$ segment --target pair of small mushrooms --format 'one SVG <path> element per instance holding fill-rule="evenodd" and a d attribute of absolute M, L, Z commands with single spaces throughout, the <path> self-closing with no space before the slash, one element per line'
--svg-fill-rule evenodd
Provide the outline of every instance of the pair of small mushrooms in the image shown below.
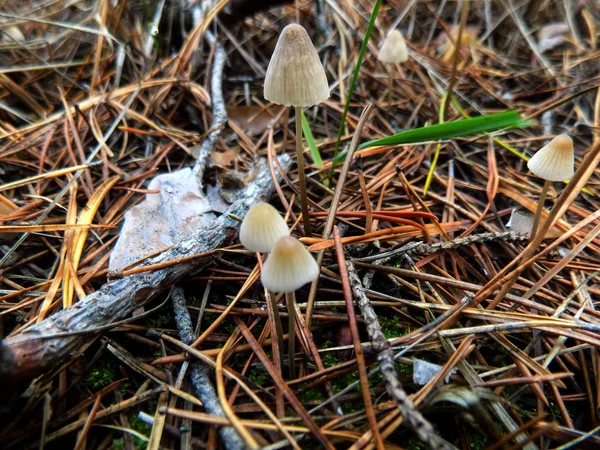
<path fill-rule="evenodd" d="M 268 203 L 258 202 L 250 208 L 241 225 L 239 237 L 243 246 L 249 250 L 260 253 L 270 253 L 262 269 L 261 280 L 264 287 L 270 291 L 288 293 L 295 291 L 304 285 L 315 280 L 319 274 L 319 269 L 317 263 L 305 247 L 295 238 L 289 235 L 289 229 L 284 220 L 276 209 Z"/>

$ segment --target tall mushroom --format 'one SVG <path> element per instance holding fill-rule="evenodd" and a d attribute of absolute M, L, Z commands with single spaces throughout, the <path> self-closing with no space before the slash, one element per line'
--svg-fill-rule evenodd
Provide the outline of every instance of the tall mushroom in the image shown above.
<path fill-rule="evenodd" d="M 378 55 L 378 60 L 385 63 L 389 63 L 391 65 L 406 62 L 409 58 L 407 46 L 400 31 L 393 29 L 384 40 Z M 391 70 L 388 74 L 388 103 L 391 103 L 391 96 L 393 84 L 393 78 Z"/>
<path fill-rule="evenodd" d="M 305 29 L 297 24 L 291 24 L 284 28 L 279 38 L 267 69 L 264 87 L 264 96 L 266 100 L 286 106 L 293 106 L 295 110 L 296 130 L 296 148 L 302 213 L 305 235 L 311 237 L 311 231 L 307 199 L 302 138 L 302 108 L 313 106 L 322 102 L 329 98 L 330 92 L 325 72 L 315 48 Z"/>
<path fill-rule="evenodd" d="M 313 281 L 319 276 L 319 268 L 315 260 L 308 251 L 298 240 L 291 236 L 285 236 L 278 240 L 263 267 L 261 278 L 264 287 L 269 291 L 286 293 L 288 310 L 289 330 L 288 349 L 290 378 L 294 378 L 295 372 L 295 291 L 304 285 Z"/>
<path fill-rule="evenodd" d="M 533 240 L 537 232 L 548 189 L 552 181 L 563 181 L 568 180 L 574 175 L 574 152 L 572 139 L 567 134 L 563 134 L 556 137 L 549 143 L 537 152 L 529 161 L 527 165 L 530 171 L 539 177 L 545 180 L 536 210 L 530 235 L 530 241 Z"/>

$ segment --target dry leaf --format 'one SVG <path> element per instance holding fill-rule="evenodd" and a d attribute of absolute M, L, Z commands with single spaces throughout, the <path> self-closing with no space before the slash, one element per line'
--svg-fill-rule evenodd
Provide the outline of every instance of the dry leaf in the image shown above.
<path fill-rule="evenodd" d="M 125 221 L 119 238 L 111 255 L 109 263 L 109 270 L 116 271 L 146 256 L 156 253 L 189 237 L 214 220 L 210 203 L 200 190 L 196 176 L 189 167 L 176 172 L 160 175 L 154 178 L 149 186 L 149 190 L 160 192 L 147 194 L 145 200 L 125 214 Z"/>
<path fill-rule="evenodd" d="M 255 136 L 263 133 L 266 129 L 275 125 L 275 119 L 284 107 L 272 107 L 268 108 L 253 106 L 232 106 L 227 108 L 228 118 L 244 130 L 248 136 Z M 278 123 L 284 123 L 286 114 L 282 114 Z"/>
<path fill-rule="evenodd" d="M 211 162 L 213 166 L 224 168 L 232 167 L 234 162 L 239 155 L 239 150 L 236 148 L 232 148 L 225 151 L 226 152 L 221 152 L 213 151 L 210 156 Z"/>

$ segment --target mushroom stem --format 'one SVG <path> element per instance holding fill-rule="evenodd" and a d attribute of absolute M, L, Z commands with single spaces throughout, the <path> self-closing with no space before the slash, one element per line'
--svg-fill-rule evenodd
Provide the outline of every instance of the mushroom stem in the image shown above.
<path fill-rule="evenodd" d="M 393 84 L 393 72 L 391 69 L 388 73 L 388 85 L 387 102 L 389 107 L 391 107 L 392 98 Z"/>
<path fill-rule="evenodd" d="M 540 224 L 541 216 L 544 206 L 547 195 L 551 182 L 552 181 L 545 180 L 540 196 L 540 198 L 534 216 L 532 228 L 530 234 L 529 241 L 531 242 L 535 237 Z"/>
<path fill-rule="evenodd" d="M 312 237 L 306 188 L 306 182 L 304 168 L 304 160 L 302 138 L 302 108 L 297 106 L 295 107 L 296 133 L 296 148 L 297 158 L 298 174 L 300 190 L 300 196 L 303 222 L 304 226 L 304 233 L 306 237 Z"/>
<path fill-rule="evenodd" d="M 271 336 L 272 340 L 272 346 L 276 341 L 278 348 L 279 359 L 278 363 L 280 372 L 283 365 L 283 351 L 284 347 L 283 340 L 283 332 L 282 325 L 275 294 L 266 290 L 266 292 L 268 299 L 273 327 L 270 329 L 275 331 L 275 337 Z M 273 356 L 275 357 L 275 351 Z M 277 367 L 277 361 L 276 364 Z"/>
<path fill-rule="evenodd" d="M 286 294 L 287 307 L 288 311 L 288 349 L 289 371 L 289 378 L 290 380 L 294 379 L 296 375 L 295 364 L 295 322 L 296 310 L 295 312 L 296 303 L 295 292 L 291 292 Z"/>

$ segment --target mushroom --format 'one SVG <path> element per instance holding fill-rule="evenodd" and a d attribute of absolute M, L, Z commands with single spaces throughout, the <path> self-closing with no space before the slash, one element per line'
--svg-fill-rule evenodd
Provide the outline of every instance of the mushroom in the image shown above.
<path fill-rule="evenodd" d="M 383 62 L 394 64 L 406 62 L 409 57 L 407 47 L 401 32 L 395 29 L 390 32 L 385 39 L 379 52 L 378 59 Z"/>
<path fill-rule="evenodd" d="M 570 179 L 574 173 L 574 152 L 572 139 L 567 134 L 562 134 L 557 136 L 549 143 L 537 152 L 529 161 L 527 165 L 530 171 L 537 176 L 545 180 L 540 196 L 540 199 L 535 213 L 530 236 L 530 242 L 534 237 L 538 229 L 542 211 L 545 203 L 547 192 L 552 181 L 565 181 Z"/>
<path fill-rule="evenodd" d="M 275 292 L 288 293 L 292 293 L 306 284 L 315 280 L 319 274 L 319 269 L 315 260 L 304 246 L 295 238 L 291 236 L 285 236 L 278 240 L 263 267 L 261 278 L 263 285 L 269 290 Z"/>
<path fill-rule="evenodd" d="M 245 248 L 254 252 L 263 253 L 267 253 L 272 250 L 279 238 L 289 235 L 289 228 L 277 210 L 271 204 L 264 202 L 258 202 L 249 209 L 241 225 L 239 235 L 240 241 Z"/>
<path fill-rule="evenodd" d="M 298 240 L 291 236 L 287 236 L 279 238 L 262 269 L 261 278 L 264 287 L 269 291 L 286 293 L 288 312 L 289 335 L 288 344 L 289 366 L 290 379 L 295 376 L 295 363 L 294 359 L 295 351 L 295 291 L 304 285 L 313 281 L 319 276 L 319 268 L 315 260 L 304 246 Z"/>
<path fill-rule="evenodd" d="M 389 63 L 390 65 L 403 63 L 407 61 L 409 57 L 407 47 L 403 37 L 399 30 L 393 29 L 384 40 L 378 55 L 378 60 L 385 63 Z M 388 74 L 388 103 L 391 103 L 391 99 L 393 84 L 393 75 L 390 67 L 390 71 Z"/>
<path fill-rule="evenodd" d="M 300 195 L 305 235 L 311 237 L 311 229 L 308 210 L 302 139 L 302 108 L 313 106 L 322 102 L 329 98 L 330 92 L 325 72 L 315 48 L 305 29 L 297 24 L 291 24 L 284 28 L 279 38 L 267 69 L 264 87 L 264 95 L 265 99 L 274 103 L 286 106 L 293 106 L 295 110 L 296 130 L 296 146 Z"/>

